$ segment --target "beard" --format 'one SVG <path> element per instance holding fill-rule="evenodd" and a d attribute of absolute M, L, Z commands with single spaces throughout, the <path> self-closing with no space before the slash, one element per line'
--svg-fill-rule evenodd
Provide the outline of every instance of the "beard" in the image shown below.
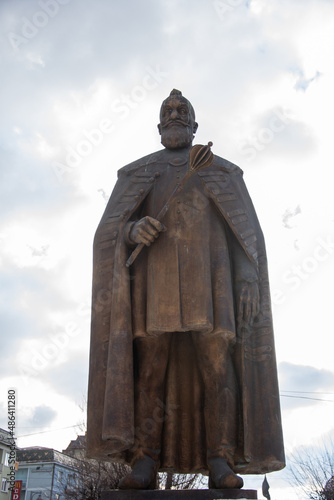
<path fill-rule="evenodd" d="M 192 130 L 190 126 L 178 125 L 174 125 L 167 127 L 163 128 L 161 132 L 161 143 L 168 149 L 178 149 L 185 148 L 191 145 L 193 138 L 193 134 Z"/>

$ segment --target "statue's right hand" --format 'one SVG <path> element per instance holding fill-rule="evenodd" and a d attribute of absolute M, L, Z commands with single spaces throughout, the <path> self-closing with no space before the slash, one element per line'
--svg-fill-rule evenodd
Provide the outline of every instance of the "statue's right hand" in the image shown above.
<path fill-rule="evenodd" d="M 159 235 L 159 232 L 166 231 L 166 227 L 162 223 L 155 219 L 149 216 L 146 216 L 135 223 L 132 228 L 129 236 L 131 240 L 135 243 L 139 244 L 144 243 L 147 247 L 151 245 Z"/>

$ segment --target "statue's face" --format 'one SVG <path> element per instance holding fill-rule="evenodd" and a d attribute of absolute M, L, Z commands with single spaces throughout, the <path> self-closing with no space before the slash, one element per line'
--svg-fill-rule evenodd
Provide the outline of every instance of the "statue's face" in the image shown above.
<path fill-rule="evenodd" d="M 168 149 L 178 149 L 187 147 L 191 145 L 193 139 L 193 135 L 196 131 L 198 126 L 191 113 L 188 101 L 182 97 L 172 96 L 167 99 L 162 105 L 160 115 L 160 123 L 158 126 L 159 132 L 161 135 L 161 143 Z"/>

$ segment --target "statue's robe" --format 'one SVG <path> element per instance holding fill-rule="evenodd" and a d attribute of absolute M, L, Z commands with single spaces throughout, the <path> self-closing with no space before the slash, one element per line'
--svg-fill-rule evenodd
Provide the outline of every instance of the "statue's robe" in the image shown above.
<path fill-rule="evenodd" d="M 168 324 L 180 320 L 179 299 L 169 298 L 174 305 L 169 310 L 171 316 L 157 325 L 154 321 L 159 293 L 150 293 L 150 272 L 146 272 L 148 258 L 159 268 L 158 241 L 167 233 L 162 233 L 152 247 L 144 249 L 131 269 L 125 265 L 132 249 L 126 244 L 125 231 L 127 223 L 158 207 L 159 197 L 151 194 L 160 191 L 166 171 L 171 165 L 183 174 L 183 156 L 177 151 L 162 150 L 134 162 L 120 170 L 117 182 L 96 233 L 94 243 L 92 316 L 87 435 L 87 456 L 104 460 L 120 459 L 131 462 L 136 436 L 145 429 L 134 429 L 134 382 L 136 361 L 133 349 L 133 337 L 165 331 Z M 236 321 L 235 307 L 229 299 L 222 314 L 215 298 L 206 325 L 209 336 L 213 331 L 234 337 L 233 362 L 239 389 L 238 436 L 234 471 L 244 474 L 263 473 L 282 469 L 285 465 L 268 279 L 265 247 L 261 229 L 239 168 L 216 155 L 210 167 L 194 173 L 190 181 L 198 194 L 198 201 L 187 200 L 190 212 L 207 205 L 215 210 L 213 225 L 221 223 L 223 237 L 219 236 L 220 246 L 229 245 L 225 258 L 235 251 L 243 254 L 256 272 L 260 291 L 260 313 L 252 326 Z M 158 408 L 155 417 L 163 420 L 161 469 L 172 469 L 178 472 L 207 472 L 203 403 L 203 386 L 190 336 L 183 332 L 190 330 L 192 318 L 190 313 L 183 316 L 172 343 L 166 379 L 165 401 Z M 230 299 L 239 276 L 232 257 L 225 277 L 211 273 L 216 279 L 215 289 L 221 283 Z M 207 305 L 207 293 L 203 292 L 204 301 L 200 303 L 200 288 L 193 285 L 197 305 L 196 312 Z M 162 273 L 163 279 L 175 279 L 177 268 L 170 273 Z M 178 210 L 175 199 L 170 208 L 176 221 Z M 206 285 L 194 277 L 193 282 L 198 285 Z M 163 250 L 168 253 L 167 239 Z M 144 287 L 142 295 L 137 284 Z M 187 265 L 186 258 L 182 269 Z M 148 296 L 151 303 L 147 305 Z"/>

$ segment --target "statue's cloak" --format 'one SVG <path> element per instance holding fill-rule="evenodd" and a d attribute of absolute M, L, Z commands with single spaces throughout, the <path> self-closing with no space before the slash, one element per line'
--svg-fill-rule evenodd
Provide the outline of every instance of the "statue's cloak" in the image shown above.
<path fill-rule="evenodd" d="M 136 435 L 146 429 L 134 429 L 134 369 L 133 336 L 131 320 L 131 270 L 125 265 L 131 251 L 125 243 L 124 228 L 159 178 L 167 162 L 168 150 L 163 150 L 133 162 L 120 170 L 117 182 L 97 230 L 94 241 L 91 342 L 88 402 L 87 441 L 87 457 L 105 460 L 121 459 L 131 463 Z M 245 475 L 281 470 L 285 464 L 269 288 L 265 247 L 261 229 L 239 167 L 215 155 L 214 163 L 208 168 L 192 175 L 200 175 L 205 193 L 214 205 L 257 270 L 259 280 L 261 312 L 252 326 L 238 324 L 233 358 L 239 389 L 238 443 L 235 458 L 235 471 Z M 166 383 L 166 398 L 163 404 L 158 405 L 156 414 L 151 417 L 163 420 L 161 469 L 170 469 L 183 473 L 207 472 L 204 418 L 203 413 L 203 384 L 196 364 L 190 335 L 179 333 L 173 337 Z"/>

